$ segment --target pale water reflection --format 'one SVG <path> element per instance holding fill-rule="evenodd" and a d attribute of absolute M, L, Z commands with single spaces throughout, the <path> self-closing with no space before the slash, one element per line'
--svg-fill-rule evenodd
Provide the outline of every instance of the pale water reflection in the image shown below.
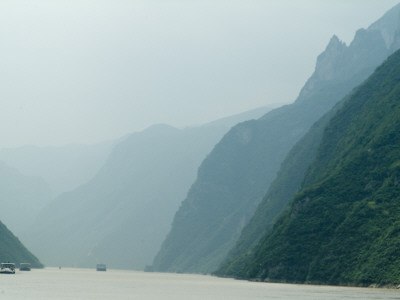
<path fill-rule="evenodd" d="M 294 299 L 298 300 L 348 299 L 400 299 L 400 291 L 396 290 L 364 288 L 356 288 L 282 284 L 259 283 L 197 275 L 150 273 L 132 271 L 112 270 L 105 272 L 99 272 L 89 269 L 67 269 L 48 268 L 41 270 L 34 270 L 27 272 L 17 271 L 16 275 L 0 275 L 0 299 L 36 299 L 40 300 L 53 299 L 94 299 L 98 300 L 105 299 L 128 299 L 153 300 L 157 299 L 190 300 L 202 300 L 227 299 L 231 300 L 254 299 Z"/>

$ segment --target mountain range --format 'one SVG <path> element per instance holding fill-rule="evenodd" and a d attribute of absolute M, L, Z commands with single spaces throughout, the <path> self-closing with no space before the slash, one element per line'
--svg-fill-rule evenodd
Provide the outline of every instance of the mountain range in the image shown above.
<path fill-rule="evenodd" d="M 108 141 L 90 145 L 76 144 L 54 147 L 48 147 L 26 146 L 14 148 L 4 148 L 0 149 L 0 160 L 16 169 L 22 174 L 27 176 L 40 177 L 47 183 L 52 192 L 52 197 L 55 197 L 64 192 L 69 191 L 89 181 L 99 170 L 104 164 L 114 146 L 119 141 Z"/>
<path fill-rule="evenodd" d="M 363 82 L 398 46 L 399 12 L 400 6 L 396 6 L 368 28 L 359 30 L 349 46 L 340 41 L 336 36 L 332 37 L 326 49 L 317 59 L 315 71 L 305 85 L 294 103 L 271 111 L 260 119 L 239 124 L 231 129 L 202 163 L 196 180 L 190 189 L 188 195 L 175 216 L 172 227 L 153 263 L 153 269 L 157 271 L 176 272 L 192 272 L 209 273 L 217 270 L 228 254 L 234 259 L 258 241 L 263 232 L 272 225 L 276 217 L 288 204 L 291 195 L 298 187 L 294 186 L 283 199 L 276 202 L 260 214 L 256 207 L 265 205 L 271 195 L 265 196 L 270 185 L 275 178 L 286 156 L 292 148 L 308 131 L 312 125 L 357 86 Z M 254 228 L 249 231 L 254 235 L 240 238 L 241 232 L 249 221 Z M 250 221 L 254 214 L 262 216 L 255 221 Z"/>
<path fill-rule="evenodd" d="M 252 111 L 195 127 L 183 129 L 177 129 L 167 125 L 155 125 L 141 132 L 134 133 L 120 140 L 114 147 L 105 163 L 92 179 L 72 190 L 61 194 L 47 206 L 39 214 L 36 222 L 21 235 L 26 244 L 47 266 L 68 266 L 91 267 L 99 262 L 106 262 L 110 268 L 142 269 L 152 261 L 170 227 L 173 216 L 185 196 L 190 185 L 196 176 L 197 167 L 211 149 L 233 125 L 240 121 L 262 116 L 271 108 L 263 107 Z"/>
<path fill-rule="evenodd" d="M 18 236 L 34 223 L 37 215 L 44 207 L 50 203 L 52 194 L 51 189 L 47 183 L 41 177 L 27 176 L 21 173 L 16 169 L 11 167 L 0 161 L 0 203 L 1 207 L 0 214 L 0 219 L 12 232 Z"/>
<path fill-rule="evenodd" d="M 262 236 L 259 243 L 248 252 L 240 265 L 236 262 L 236 268 L 225 268 L 221 274 L 257 280 L 352 285 L 398 285 L 400 281 L 399 273 L 400 259 L 399 246 L 400 234 L 399 219 L 400 187 L 399 183 L 400 169 L 400 51 L 397 51 L 384 62 L 365 83 L 356 89 L 332 115 L 323 130 L 319 145 L 310 165 L 303 177 L 300 188 L 293 198 L 289 207 L 277 220 L 272 229 Z"/>
<path fill-rule="evenodd" d="M 359 29 L 348 46 L 335 35 L 331 38 L 326 48 L 318 57 L 314 71 L 293 103 L 274 109 L 266 107 L 199 126 L 182 129 L 160 124 L 117 140 L 94 145 L 73 145 L 62 147 L 4 149 L 0 152 L 0 196 L 2 210 L 0 214 L 1 259 L 19 262 L 31 262 L 35 268 L 43 266 L 36 256 L 48 266 L 91 267 L 98 263 L 106 263 L 109 268 L 148 270 L 166 272 L 211 273 L 218 275 L 260 281 L 327 284 L 396 286 L 400 284 L 399 221 L 400 179 L 400 50 L 400 3 L 366 29 Z"/>

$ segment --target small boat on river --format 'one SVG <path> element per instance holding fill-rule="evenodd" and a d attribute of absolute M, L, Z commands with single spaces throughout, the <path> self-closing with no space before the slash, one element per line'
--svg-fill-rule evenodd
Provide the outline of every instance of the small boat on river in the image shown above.
<path fill-rule="evenodd" d="M 15 264 L 13 263 L 9 263 L 10 262 L 6 263 L 1 263 L 0 266 L 0 274 L 15 274 Z"/>
<path fill-rule="evenodd" d="M 20 263 L 19 270 L 22 271 L 31 271 L 31 264 L 29 263 Z"/>
<path fill-rule="evenodd" d="M 96 269 L 98 271 L 106 271 L 106 265 L 104 264 L 97 264 Z"/>

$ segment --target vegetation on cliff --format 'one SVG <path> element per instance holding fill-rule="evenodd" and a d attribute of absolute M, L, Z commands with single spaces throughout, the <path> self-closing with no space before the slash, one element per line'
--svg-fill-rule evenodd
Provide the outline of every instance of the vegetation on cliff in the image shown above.
<path fill-rule="evenodd" d="M 400 52 L 396 52 L 358 89 L 335 115 L 325 129 L 322 140 L 315 158 L 303 181 L 304 188 L 295 196 L 289 209 L 278 219 L 271 232 L 266 233 L 241 270 L 237 270 L 235 276 L 243 278 L 257 278 L 263 280 L 278 281 L 368 285 L 373 284 L 396 284 L 400 283 L 400 194 Z"/>

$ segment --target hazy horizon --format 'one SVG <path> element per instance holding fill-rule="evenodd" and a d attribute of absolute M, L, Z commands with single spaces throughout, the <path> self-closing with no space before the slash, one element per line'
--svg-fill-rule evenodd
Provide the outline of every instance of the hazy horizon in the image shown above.
<path fill-rule="evenodd" d="M 198 125 L 263 106 L 291 103 L 295 100 L 301 88 L 313 72 L 317 56 L 322 52 L 334 34 L 349 45 L 358 29 L 368 27 L 399 1 L 389 0 L 320 1 L 316 0 L 293 1 L 262 1 L 258 0 L 240 1 L 131 1 L 125 0 L 39 1 L 5 0 L 0 2 L 0 29 L 2 37 L 2 52 L 0 77 L 2 84 L 0 119 L 1 148 L 27 145 L 46 146 L 57 146 L 74 143 L 94 143 L 118 138 L 132 132 L 142 130 L 154 124 L 163 123 L 178 127 Z"/>

